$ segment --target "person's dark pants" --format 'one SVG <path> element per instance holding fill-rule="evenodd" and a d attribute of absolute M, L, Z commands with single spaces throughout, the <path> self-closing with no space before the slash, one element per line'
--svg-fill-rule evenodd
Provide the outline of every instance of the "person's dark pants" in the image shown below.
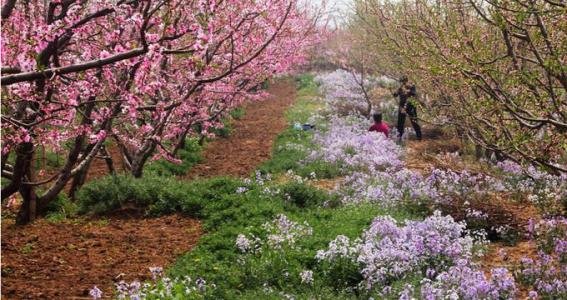
<path fill-rule="evenodd" d="M 410 121 L 416 133 L 416 136 L 418 140 L 422 140 L 422 135 L 420 126 L 418 122 L 417 114 L 417 110 L 412 106 L 408 106 L 407 110 L 406 111 L 410 118 Z M 398 137 L 401 138 L 404 132 L 404 128 L 406 117 L 406 113 L 399 112 L 398 115 L 398 122 L 397 126 L 398 132 Z"/>

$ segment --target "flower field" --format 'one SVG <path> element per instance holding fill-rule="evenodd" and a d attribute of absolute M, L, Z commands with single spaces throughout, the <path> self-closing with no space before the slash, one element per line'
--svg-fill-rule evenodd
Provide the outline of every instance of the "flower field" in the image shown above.
<path fill-rule="evenodd" d="M 339 299 L 560 299 L 566 296 L 567 269 L 565 269 L 567 224 L 561 215 L 567 191 L 565 176 L 554 176 L 507 161 L 493 165 L 488 174 L 473 174 L 463 171 L 433 169 L 427 177 L 404 166 L 405 149 L 392 140 L 366 132 L 366 121 L 353 115 L 338 116 L 332 103 L 314 94 L 301 97 L 288 114 L 289 121 L 310 121 L 316 125 L 315 131 L 300 131 L 291 126 L 275 141 L 273 158 L 260 166 L 252 178 L 243 180 L 219 179 L 202 183 L 197 194 L 217 202 L 204 204 L 199 213 L 208 232 L 195 249 L 180 259 L 164 276 L 145 283 L 121 283 L 117 291 L 118 298 L 135 299 L 190 298 Z M 539 213 L 527 224 L 505 224 L 490 228 L 491 210 L 483 211 L 483 201 L 493 194 L 506 195 L 509 200 L 537 207 Z M 487 270 L 483 269 L 483 259 L 492 243 L 513 245 L 521 240 L 528 241 L 536 250 L 534 255 Z M 324 190 L 316 188 L 318 181 L 338 178 L 334 189 Z M 447 206 L 461 211 L 457 218 L 448 214 Z M 304 76 L 307 86 L 315 84 L 311 76 Z M 489 255 L 507 255 L 501 251 Z M 181 210 L 189 204 L 181 202 Z"/>

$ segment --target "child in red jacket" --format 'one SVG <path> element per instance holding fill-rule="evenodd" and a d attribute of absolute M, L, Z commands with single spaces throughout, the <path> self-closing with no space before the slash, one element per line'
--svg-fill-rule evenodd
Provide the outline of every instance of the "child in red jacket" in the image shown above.
<path fill-rule="evenodd" d="M 384 122 L 382 120 L 382 114 L 380 113 L 376 113 L 374 114 L 373 115 L 374 123 L 369 129 L 369 131 L 381 132 L 382 133 L 387 137 L 389 136 L 389 129 L 388 125 Z"/>

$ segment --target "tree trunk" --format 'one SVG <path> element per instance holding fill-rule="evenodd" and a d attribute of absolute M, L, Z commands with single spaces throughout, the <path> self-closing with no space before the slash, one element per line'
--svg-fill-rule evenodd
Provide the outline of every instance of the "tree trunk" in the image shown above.
<path fill-rule="evenodd" d="M 142 159 L 135 159 L 132 164 L 131 167 L 131 174 L 136 178 L 141 178 L 143 175 L 143 165 L 144 165 L 141 160 Z"/>
<path fill-rule="evenodd" d="M 24 225 L 29 223 L 35 220 L 37 216 L 37 197 L 34 190 L 33 186 L 24 182 L 19 185 L 19 191 L 23 199 L 23 203 L 16 217 L 16 224 L 20 225 Z M 25 173 L 22 179 L 28 182 L 33 182 L 34 178 L 34 172 L 32 163 L 33 157 L 33 153 L 34 152 L 30 151 L 25 154 L 25 159 L 26 163 L 23 169 Z M 34 149 L 30 142 L 25 144 L 30 144 L 32 149 Z"/>
<path fill-rule="evenodd" d="M 85 183 L 87 175 L 88 167 L 85 168 L 85 169 L 77 173 L 73 178 L 71 186 L 69 193 L 69 198 L 73 200 L 75 200 L 76 193 L 81 186 Z"/>
<path fill-rule="evenodd" d="M 112 157 L 110 153 L 106 148 L 106 146 L 103 146 L 101 150 L 102 154 L 104 155 L 104 159 L 109 171 L 109 174 L 114 175 L 116 174 L 116 170 L 115 170 Z"/>
<path fill-rule="evenodd" d="M 21 184 L 23 180 L 26 175 L 26 169 L 31 162 L 31 154 L 33 150 L 33 143 L 24 143 L 20 145 L 16 151 L 16 161 L 14 167 L 12 179 L 9 185 L 3 188 L 1 192 L 1 199 L 3 200 L 9 197 L 20 190 Z"/>
<path fill-rule="evenodd" d="M 475 156 L 478 161 L 480 159 L 483 158 L 483 148 L 481 146 L 477 145 L 475 145 Z"/>
<path fill-rule="evenodd" d="M 20 189 L 20 193 L 23 199 L 22 205 L 16 217 L 16 225 L 24 225 L 28 224 L 36 219 L 37 215 L 37 198 L 33 188 L 33 186 L 27 185 L 22 185 Z"/>

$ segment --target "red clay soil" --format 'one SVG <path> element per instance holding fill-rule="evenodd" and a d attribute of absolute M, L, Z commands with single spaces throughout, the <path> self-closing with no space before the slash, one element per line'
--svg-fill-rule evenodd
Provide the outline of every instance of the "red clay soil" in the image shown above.
<path fill-rule="evenodd" d="M 121 212 L 120 216 L 116 215 L 101 219 L 85 219 L 54 223 L 41 219 L 28 226 L 16 227 L 11 220 L 2 220 L 2 299 L 88 299 L 88 290 L 96 284 L 107 297 L 112 295 L 114 283 L 120 281 L 145 280 L 151 277 L 148 268 L 154 266 L 165 267 L 173 262 L 175 258 L 191 249 L 197 243 L 200 233 L 200 223 L 196 220 L 176 215 L 157 218 L 143 218 L 137 214 L 129 217 L 127 212 Z"/>
<path fill-rule="evenodd" d="M 505 267 L 512 271 L 514 267 L 520 264 L 522 258 L 526 258 L 537 259 L 537 247 L 532 241 L 524 241 L 512 246 L 506 246 L 499 243 L 490 244 L 488 251 L 482 258 L 480 262 L 481 267 L 487 277 L 489 277 L 492 269 Z M 518 292 L 517 299 L 528 299 L 528 293 L 531 289 L 520 284 L 518 286 Z"/>
<path fill-rule="evenodd" d="M 87 173 L 87 177 L 86 181 L 88 181 L 109 174 L 110 172 L 107 165 L 105 160 L 101 157 L 97 156 L 93 160 L 89 168 Z M 116 172 L 121 172 L 125 170 L 125 167 L 122 161 L 122 156 L 118 147 L 114 143 L 107 147 L 108 152 L 111 157 L 113 162 L 113 166 Z"/>
<path fill-rule="evenodd" d="M 268 160 L 271 156 L 272 143 L 276 136 L 286 128 L 287 124 L 284 113 L 289 106 L 294 102 L 296 89 L 293 83 L 289 81 L 278 81 L 271 84 L 267 91 L 272 95 L 265 101 L 248 103 L 244 107 L 245 115 L 239 120 L 235 122 L 233 132 L 226 138 L 219 138 L 208 143 L 203 152 L 204 158 L 203 162 L 195 166 L 185 178 L 204 178 L 218 176 L 226 176 L 247 177 L 262 162 Z"/>

